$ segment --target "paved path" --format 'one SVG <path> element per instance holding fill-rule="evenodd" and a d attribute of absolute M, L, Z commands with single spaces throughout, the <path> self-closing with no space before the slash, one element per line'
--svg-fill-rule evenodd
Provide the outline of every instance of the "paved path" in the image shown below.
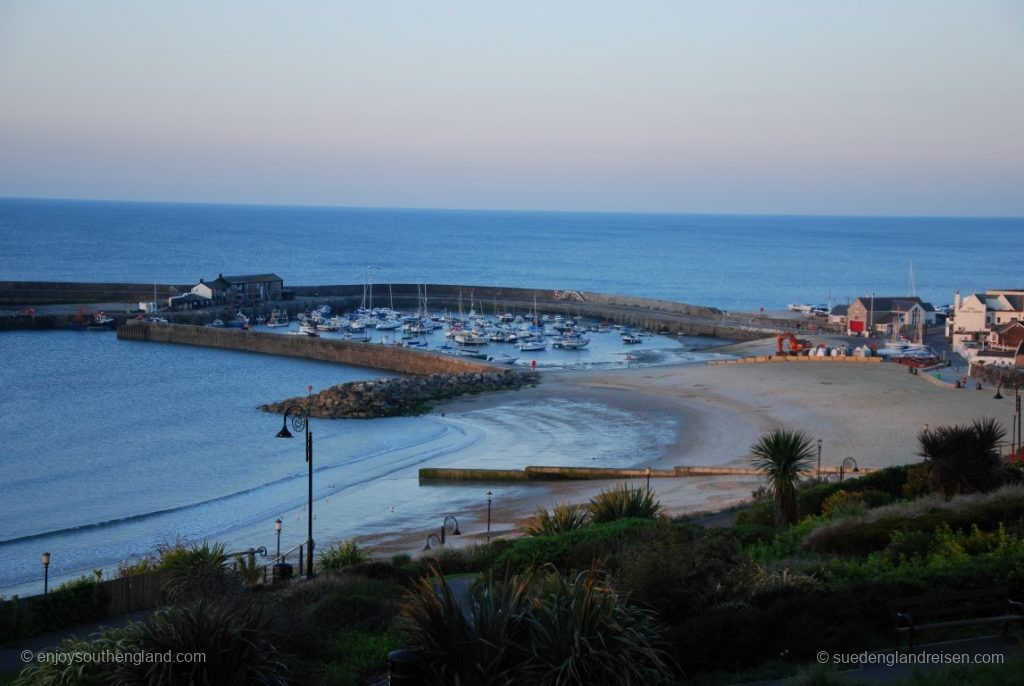
<path fill-rule="evenodd" d="M 131 621 L 141 621 L 151 614 L 153 610 L 144 610 L 124 615 L 107 618 L 103 620 L 18 640 L 0 647 L 0 675 L 16 672 L 28 664 L 22 657 L 23 652 L 28 651 L 36 653 L 54 648 L 63 640 L 72 635 L 83 638 L 95 633 L 106 627 L 120 627 Z"/>

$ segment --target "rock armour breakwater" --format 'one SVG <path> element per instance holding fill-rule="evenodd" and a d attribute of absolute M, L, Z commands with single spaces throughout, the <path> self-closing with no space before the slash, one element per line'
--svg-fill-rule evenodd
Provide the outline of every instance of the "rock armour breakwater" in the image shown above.
<path fill-rule="evenodd" d="M 539 375 L 534 371 L 496 370 L 487 372 L 456 374 L 436 374 L 424 377 L 408 377 L 344 383 L 331 387 L 311 396 L 290 398 L 281 402 L 262 405 L 259 409 L 279 414 L 291 405 L 298 405 L 307 409 L 313 418 L 373 418 L 419 414 L 429 410 L 431 403 L 461 395 L 492 391 L 514 390 L 539 383 Z"/>

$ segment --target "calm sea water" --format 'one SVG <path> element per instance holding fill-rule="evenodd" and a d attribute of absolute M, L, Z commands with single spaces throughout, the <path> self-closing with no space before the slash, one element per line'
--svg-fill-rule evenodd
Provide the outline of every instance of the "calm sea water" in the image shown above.
<path fill-rule="evenodd" d="M 1024 219 L 683 215 L 409 210 L 13 200 L 0 200 L 0 279 L 108 281 L 190 283 L 219 274 L 276 272 L 289 284 L 363 283 L 366 265 L 380 266 L 373 281 L 481 284 L 582 290 L 673 299 L 735 310 L 780 309 L 792 302 L 822 303 L 831 291 L 835 302 L 870 293 L 896 295 L 909 292 L 911 261 L 917 293 L 939 305 L 951 301 L 954 289 L 965 292 L 995 287 L 1024 287 L 1019 236 L 1024 234 Z"/>
<path fill-rule="evenodd" d="M 0 200 L 0 279 L 190 282 L 219 273 L 276 272 L 289 284 L 361 283 L 368 265 L 379 266 L 374 282 L 471 283 L 582 290 L 667 298 L 735 310 L 778 309 L 790 302 L 844 301 L 848 295 L 907 293 L 912 260 L 918 294 L 939 304 L 951 301 L 952 292 L 1021 285 L 1023 220 L 649 215 L 264 207 Z M 300 442 L 273 439 L 279 420 L 256 410 L 258 404 L 349 380 L 382 376 L 376 371 L 225 351 L 119 342 L 109 333 L 56 332 L 10 332 L 0 336 L 0 416 L 5 427 L 0 445 L 0 498 L 6 514 L 0 532 L 0 594 L 39 592 L 39 553 L 53 552 L 52 574 L 59 580 L 143 554 L 163 540 L 215 538 L 234 548 L 272 544 L 272 519 L 285 518 L 287 547 L 303 539 L 306 471 Z M 500 408 L 454 416 L 315 422 L 317 539 L 328 541 L 376 531 L 414 528 L 481 502 L 480 491 L 459 486 L 419 487 L 415 470 L 424 465 L 515 467 L 537 464 L 635 465 L 662 453 L 681 430 L 668 419 L 593 405 L 517 403 L 514 395 Z M 593 359 L 615 360 L 623 353 L 603 341 L 594 343 Z M 666 349 L 670 358 L 687 359 L 677 343 L 659 342 Z M 510 487 L 500 495 L 513 498 L 522 487 Z"/>

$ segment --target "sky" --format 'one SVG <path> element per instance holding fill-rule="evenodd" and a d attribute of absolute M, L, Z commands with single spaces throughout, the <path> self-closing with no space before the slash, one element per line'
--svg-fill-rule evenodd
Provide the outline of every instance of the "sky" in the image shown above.
<path fill-rule="evenodd" d="M 1019 0 L 828 0 L 788 1 L 750 0 L 520 0 L 502 3 L 476 0 L 300 0 L 108 1 L 1 0 L 0 5 L 0 196 L 363 206 L 666 212 L 1024 216 L 1024 3 Z"/>

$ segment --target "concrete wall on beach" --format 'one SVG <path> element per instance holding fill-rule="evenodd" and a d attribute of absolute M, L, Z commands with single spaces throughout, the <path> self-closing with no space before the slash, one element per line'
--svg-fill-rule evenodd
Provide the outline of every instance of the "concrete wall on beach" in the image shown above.
<path fill-rule="evenodd" d="M 117 329 L 118 339 L 192 345 L 287 356 L 379 369 L 414 375 L 481 373 L 494 371 L 496 366 L 473 360 L 402 347 L 234 329 L 140 322 L 130 322 Z"/>

